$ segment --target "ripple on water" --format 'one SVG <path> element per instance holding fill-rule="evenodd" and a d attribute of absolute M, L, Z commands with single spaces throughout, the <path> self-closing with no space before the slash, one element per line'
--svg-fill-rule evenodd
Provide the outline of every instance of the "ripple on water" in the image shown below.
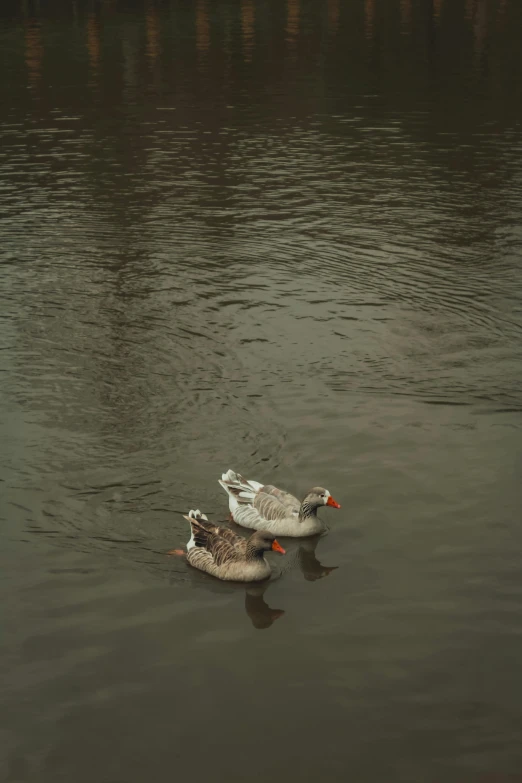
<path fill-rule="evenodd" d="M 49 487 L 47 498 L 38 500 L 33 529 L 49 524 L 73 537 L 88 529 L 92 546 L 109 547 L 114 536 L 132 552 L 151 536 L 145 517 L 153 511 L 158 541 L 171 535 L 170 507 L 182 512 L 196 493 L 202 504 L 221 508 L 215 474 L 229 465 L 261 466 L 265 475 L 295 458 L 284 452 L 288 434 L 283 414 L 289 405 L 304 409 L 310 392 L 321 400 L 325 393 L 414 397 L 431 403 L 468 404 L 484 400 L 501 407 L 520 407 L 519 356 L 520 319 L 518 264 L 519 236 L 496 202 L 487 201 L 488 221 L 465 205 L 487 199 L 474 181 L 441 165 L 399 117 L 388 128 L 356 117 L 317 117 L 308 123 L 282 123 L 275 136 L 259 128 L 247 132 L 233 125 L 208 136 L 199 121 L 184 125 L 163 115 L 140 125 L 145 149 L 130 150 L 128 137 L 97 136 L 87 123 L 62 127 L 30 121 L 4 131 L 7 155 L 1 163 L 8 212 L 0 225 L 4 254 L 6 327 L 1 338 L 12 362 L 7 396 L 22 414 L 25 450 L 13 458 L 31 485 L 45 472 Z M 507 210 L 519 202 L 520 180 L 512 176 L 506 195 Z M 72 479 L 59 501 L 55 491 L 64 472 Z M 454 141 L 439 139 L 441 155 L 450 150 Z M 103 177 L 93 176 L 92 159 L 102 165 Z M 503 148 L 503 167 L 515 155 Z M 183 524 L 175 522 L 175 536 L 182 535 Z"/>

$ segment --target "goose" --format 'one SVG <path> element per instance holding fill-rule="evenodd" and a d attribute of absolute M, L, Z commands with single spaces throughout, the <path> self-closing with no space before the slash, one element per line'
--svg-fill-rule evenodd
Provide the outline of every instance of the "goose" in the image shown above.
<path fill-rule="evenodd" d="M 189 510 L 189 515 L 184 515 L 191 527 L 191 537 L 187 545 L 187 560 L 190 565 L 222 580 L 242 582 L 252 582 L 264 580 L 271 575 L 271 567 L 264 555 L 268 551 L 275 551 L 285 555 L 285 551 L 272 534 L 266 531 L 255 532 L 247 540 L 229 529 L 217 526 L 209 522 L 207 516 L 199 510 Z"/>
<path fill-rule="evenodd" d="M 219 482 L 229 496 L 229 507 L 232 518 L 238 525 L 257 530 L 265 530 L 275 535 L 293 537 L 304 537 L 324 532 L 326 526 L 317 515 L 318 508 L 322 506 L 341 507 L 333 498 L 328 490 L 321 487 L 314 487 L 301 502 L 292 495 L 271 485 L 263 485 L 256 481 L 245 479 L 238 473 L 228 469 Z"/>

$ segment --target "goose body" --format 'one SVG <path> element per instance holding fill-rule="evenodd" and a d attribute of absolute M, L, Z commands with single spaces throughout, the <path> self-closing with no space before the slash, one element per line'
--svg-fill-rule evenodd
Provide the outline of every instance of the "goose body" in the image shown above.
<path fill-rule="evenodd" d="M 240 474 L 228 469 L 219 482 L 229 496 L 229 507 L 233 519 L 238 525 L 255 530 L 265 530 L 277 536 L 302 537 L 315 535 L 324 531 L 327 527 L 317 515 L 317 509 L 325 505 L 340 508 L 339 504 L 333 499 L 328 490 L 320 487 L 313 488 L 301 502 L 291 494 L 272 485 L 263 485 L 256 481 L 244 479 Z"/>
<path fill-rule="evenodd" d="M 262 581 L 270 576 L 271 568 L 265 557 L 265 552 L 272 550 L 284 554 L 285 550 L 279 545 L 274 536 L 266 531 L 260 531 L 253 534 L 247 539 L 239 536 L 230 529 L 217 526 L 209 522 L 205 514 L 192 510 L 185 517 L 191 525 L 191 537 L 187 545 L 187 561 L 194 567 L 222 580 L 244 582 Z"/>

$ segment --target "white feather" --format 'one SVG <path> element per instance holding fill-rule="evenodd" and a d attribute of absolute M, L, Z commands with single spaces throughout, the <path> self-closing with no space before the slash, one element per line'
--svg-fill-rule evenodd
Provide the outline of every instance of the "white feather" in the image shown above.
<path fill-rule="evenodd" d="M 196 520 L 200 519 L 208 521 L 208 517 L 198 509 L 195 510 L 191 509 L 185 517 L 190 523 L 190 519 L 194 519 Z M 192 526 L 191 529 L 191 535 L 190 539 L 187 544 L 187 551 L 195 547 L 194 535 L 192 531 Z"/>
<path fill-rule="evenodd" d="M 219 482 L 229 496 L 229 509 L 234 519 L 235 517 L 235 512 L 239 512 L 241 509 L 252 508 L 257 492 L 264 486 L 258 482 L 245 479 L 244 477 L 230 469 L 227 472 L 222 474 L 222 478 Z"/>
<path fill-rule="evenodd" d="M 229 509 L 232 514 L 240 505 L 239 501 L 231 494 L 229 494 Z"/>
<path fill-rule="evenodd" d="M 240 489 L 249 492 L 257 493 L 263 486 L 263 484 L 253 480 L 246 479 L 230 469 L 225 473 L 223 473 L 221 479 L 223 482 L 227 482 L 235 486 L 236 489 Z"/>

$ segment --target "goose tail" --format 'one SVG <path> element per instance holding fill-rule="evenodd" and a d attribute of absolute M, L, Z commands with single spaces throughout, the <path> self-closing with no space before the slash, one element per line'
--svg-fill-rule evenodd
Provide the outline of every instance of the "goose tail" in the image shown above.
<path fill-rule="evenodd" d="M 252 504 L 258 491 L 264 486 L 256 481 L 245 479 L 242 475 L 229 469 L 222 477 L 219 483 L 225 490 L 229 496 L 230 510 L 232 511 L 239 504 Z"/>
<path fill-rule="evenodd" d="M 208 521 L 208 517 L 198 509 L 196 510 L 190 510 L 188 514 L 183 517 L 190 523 L 191 527 L 191 537 L 187 544 L 187 553 L 191 549 L 196 546 L 194 535 L 193 522 Z"/>

